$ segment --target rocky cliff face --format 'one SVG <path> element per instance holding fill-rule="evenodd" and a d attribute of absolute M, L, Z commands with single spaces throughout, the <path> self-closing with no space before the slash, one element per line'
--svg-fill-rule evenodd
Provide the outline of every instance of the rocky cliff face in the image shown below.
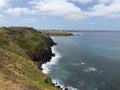
<path fill-rule="evenodd" d="M 41 66 L 42 64 L 47 62 L 50 61 L 51 57 L 54 56 L 54 55 L 51 50 L 51 47 L 54 45 L 56 45 L 53 41 L 52 39 L 47 37 L 46 39 L 48 43 L 44 46 L 43 47 L 43 48 L 40 47 L 36 48 L 35 52 L 32 54 L 32 60 L 37 61 L 39 61 L 39 66 L 38 66 L 41 70 Z"/>

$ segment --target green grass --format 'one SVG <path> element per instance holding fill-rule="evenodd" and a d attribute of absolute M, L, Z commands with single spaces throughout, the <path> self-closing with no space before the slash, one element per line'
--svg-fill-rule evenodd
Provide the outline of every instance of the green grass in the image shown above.
<path fill-rule="evenodd" d="M 3 47 L 5 45 L 9 45 L 9 43 L 5 40 L 1 38 L 0 39 L 0 47 Z"/>
<path fill-rule="evenodd" d="M 6 50 L 2 50 L 2 54 L 3 52 L 5 56 L 6 54 L 6 58 L 9 58 L 9 60 L 5 60 L 1 58 L 1 65 L 5 67 L 9 72 L 8 71 L 8 76 L 9 74 L 10 76 L 11 77 L 7 76 L 7 72 L 6 75 L 6 77 L 14 81 L 25 84 L 25 85 L 29 85 L 33 87 L 39 88 L 39 89 L 43 88 L 41 89 L 46 89 L 46 88 L 50 90 L 57 90 L 56 88 L 50 85 L 49 85 L 45 82 L 46 78 L 50 78 L 44 74 L 39 70 L 37 68 L 33 63 L 33 62 L 30 61 L 32 60 L 29 60 L 14 53 Z"/>

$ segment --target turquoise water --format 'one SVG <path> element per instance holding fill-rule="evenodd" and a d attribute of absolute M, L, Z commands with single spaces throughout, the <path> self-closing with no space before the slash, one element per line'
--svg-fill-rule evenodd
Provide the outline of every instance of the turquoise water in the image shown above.
<path fill-rule="evenodd" d="M 51 63 L 46 64 L 45 68 L 47 68 L 47 73 L 53 80 L 57 84 L 55 85 L 60 84 L 61 86 L 69 88 L 69 90 L 120 90 L 120 32 L 76 32 L 80 34 L 80 36 L 66 36 L 68 37 L 61 36 L 57 37 L 53 37 L 53 39 L 58 45 L 53 47 L 53 52 L 56 53 L 56 57 L 53 57 L 53 59 L 51 62 Z"/>

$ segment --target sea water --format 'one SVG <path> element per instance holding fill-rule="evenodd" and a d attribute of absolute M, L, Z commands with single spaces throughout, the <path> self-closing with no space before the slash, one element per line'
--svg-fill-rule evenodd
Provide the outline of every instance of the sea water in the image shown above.
<path fill-rule="evenodd" d="M 56 36 L 52 37 L 55 43 L 56 41 L 57 45 L 52 47 L 52 50 L 54 54 L 55 52 L 55 57 L 52 57 L 51 61 L 46 63 L 42 65 L 43 71 L 43 72 L 49 75 L 52 79 L 56 86 L 60 85 L 63 90 L 66 88 L 68 88 L 68 90 L 120 90 L 120 32 L 75 32 L 76 36 Z M 80 34 L 80 36 L 77 35 Z"/>

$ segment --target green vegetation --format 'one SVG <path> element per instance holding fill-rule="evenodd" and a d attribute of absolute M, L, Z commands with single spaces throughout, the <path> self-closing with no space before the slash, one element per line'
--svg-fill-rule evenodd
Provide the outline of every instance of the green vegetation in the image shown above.
<path fill-rule="evenodd" d="M 1 47 L 5 45 L 8 45 L 8 42 L 1 38 L 0 39 L 0 45 Z"/>
<path fill-rule="evenodd" d="M 54 36 L 72 36 L 73 34 L 71 32 L 63 30 L 41 30 L 41 32 L 43 35 Z"/>
<path fill-rule="evenodd" d="M 50 81 L 49 80 L 51 79 L 49 77 L 41 72 L 33 62 L 31 59 L 31 55 L 34 53 L 37 48 L 42 48 L 48 45 L 47 37 L 43 36 L 40 32 L 37 31 L 32 28 L 20 27 L 13 27 L 7 28 L 3 27 L 5 28 L 0 28 L 0 90 L 37 90 L 56 90 L 58 89 L 54 87 L 51 82 L 47 83 L 46 80 Z"/>

